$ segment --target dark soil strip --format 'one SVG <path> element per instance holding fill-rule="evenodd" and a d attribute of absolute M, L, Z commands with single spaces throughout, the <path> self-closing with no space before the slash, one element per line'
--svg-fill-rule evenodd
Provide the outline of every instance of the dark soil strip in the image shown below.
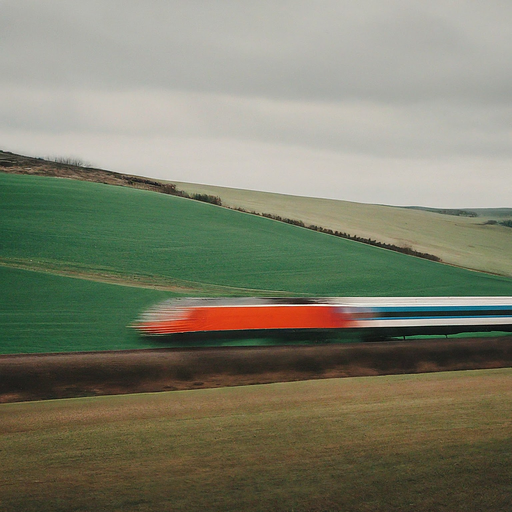
<path fill-rule="evenodd" d="M 490 338 L 444 339 L 396 342 L 303 346 L 173 349 L 28 355 L 0 355 L 0 402 L 11 402 L 75 397 L 220 387 L 325 378 L 414 373 L 503 367 L 512 366 L 512 336 Z"/>

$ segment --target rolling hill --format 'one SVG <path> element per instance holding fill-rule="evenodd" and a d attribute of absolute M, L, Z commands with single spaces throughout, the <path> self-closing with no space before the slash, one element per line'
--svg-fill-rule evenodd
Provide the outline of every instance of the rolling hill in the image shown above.
<path fill-rule="evenodd" d="M 463 212 L 474 216 L 469 216 L 449 214 L 450 210 L 407 208 L 277 194 L 179 182 L 174 182 L 179 189 L 191 194 L 208 194 L 220 197 L 224 205 L 233 208 L 241 208 L 259 213 L 268 213 L 288 218 L 301 220 L 308 225 L 315 225 L 403 247 L 410 247 L 418 252 L 433 254 L 446 263 L 465 268 L 502 275 L 512 276 L 512 229 L 499 224 L 500 221 L 512 219 L 512 208 L 472 209 Z"/>
<path fill-rule="evenodd" d="M 351 238 L 367 239 L 420 253 L 433 255 L 448 264 L 504 276 L 512 276 L 512 260 L 509 256 L 512 251 L 512 208 L 483 208 L 459 210 L 441 209 L 414 206 L 406 208 L 285 195 L 179 182 L 169 182 L 77 165 L 76 162 L 60 158 L 58 162 L 0 151 L 0 168 L 10 173 L 60 177 L 129 187 L 166 193 L 203 194 L 219 197 L 226 207 L 302 221 L 306 226 L 316 226 L 348 234 Z"/>

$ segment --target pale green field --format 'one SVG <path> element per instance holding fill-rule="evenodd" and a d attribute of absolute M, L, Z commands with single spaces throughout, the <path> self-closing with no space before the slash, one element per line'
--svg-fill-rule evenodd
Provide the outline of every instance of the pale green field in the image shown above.
<path fill-rule="evenodd" d="M 483 225 L 486 220 L 493 217 L 485 216 L 473 218 L 457 217 L 424 211 L 407 209 L 396 207 L 276 194 L 178 182 L 174 182 L 178 188 L 189 193 L 202 193 L 220 196 L 224 205 L 231 207 L 242 207 L 249 211 L 270 213 L 343 232 L 401 246 L 409 246 L 418 251 L 433 254 L 441 258 L 444 262 L 466 268 L 504 275 L 512 277 L 512 228 L 496 225 Z"/>
<path fill-rule="evenodd" d="M 422 511 L 469 512 L 510 511 L 512 491 L 512 441 L 510 422 L 512 415 L 512 369 L 501 369 L 400 376 L 338 379 L 232 388 L 50 401 L 0 405 L 1 450 L 0 481 L 0 508 L 3 512 L 34 511 L 205 511 Z"/>

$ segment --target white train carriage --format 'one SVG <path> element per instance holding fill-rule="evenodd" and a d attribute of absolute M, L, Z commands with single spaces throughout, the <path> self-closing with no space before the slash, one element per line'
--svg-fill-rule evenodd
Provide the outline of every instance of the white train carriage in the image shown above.
<path fill-rule="evenodd" d="M 376 298 L 342 298 L 336 299 L 337 304 L 351 315 L 354 321 L 354 328 L 376 336 L 400 336 L 499 331 L 512 332 L 512 297 L 380 297 Z"/>

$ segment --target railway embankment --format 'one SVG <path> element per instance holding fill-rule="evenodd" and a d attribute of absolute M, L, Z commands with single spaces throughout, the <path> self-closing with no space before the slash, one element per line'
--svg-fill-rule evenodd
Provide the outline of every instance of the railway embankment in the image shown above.
<path fill-rule="evenodd" d="M 501 337 L 452 339 L 430 339 L 373 343 L 312 345 L 267 347 L 225 347 L 211 348 L 138 350 L 126 351 L 12 355 L 0 356 L 0 403 L 77 397 L 221 387 L 316 379 L 418 373 L 508 367 L 512 366 L 512 335 Z"/>

